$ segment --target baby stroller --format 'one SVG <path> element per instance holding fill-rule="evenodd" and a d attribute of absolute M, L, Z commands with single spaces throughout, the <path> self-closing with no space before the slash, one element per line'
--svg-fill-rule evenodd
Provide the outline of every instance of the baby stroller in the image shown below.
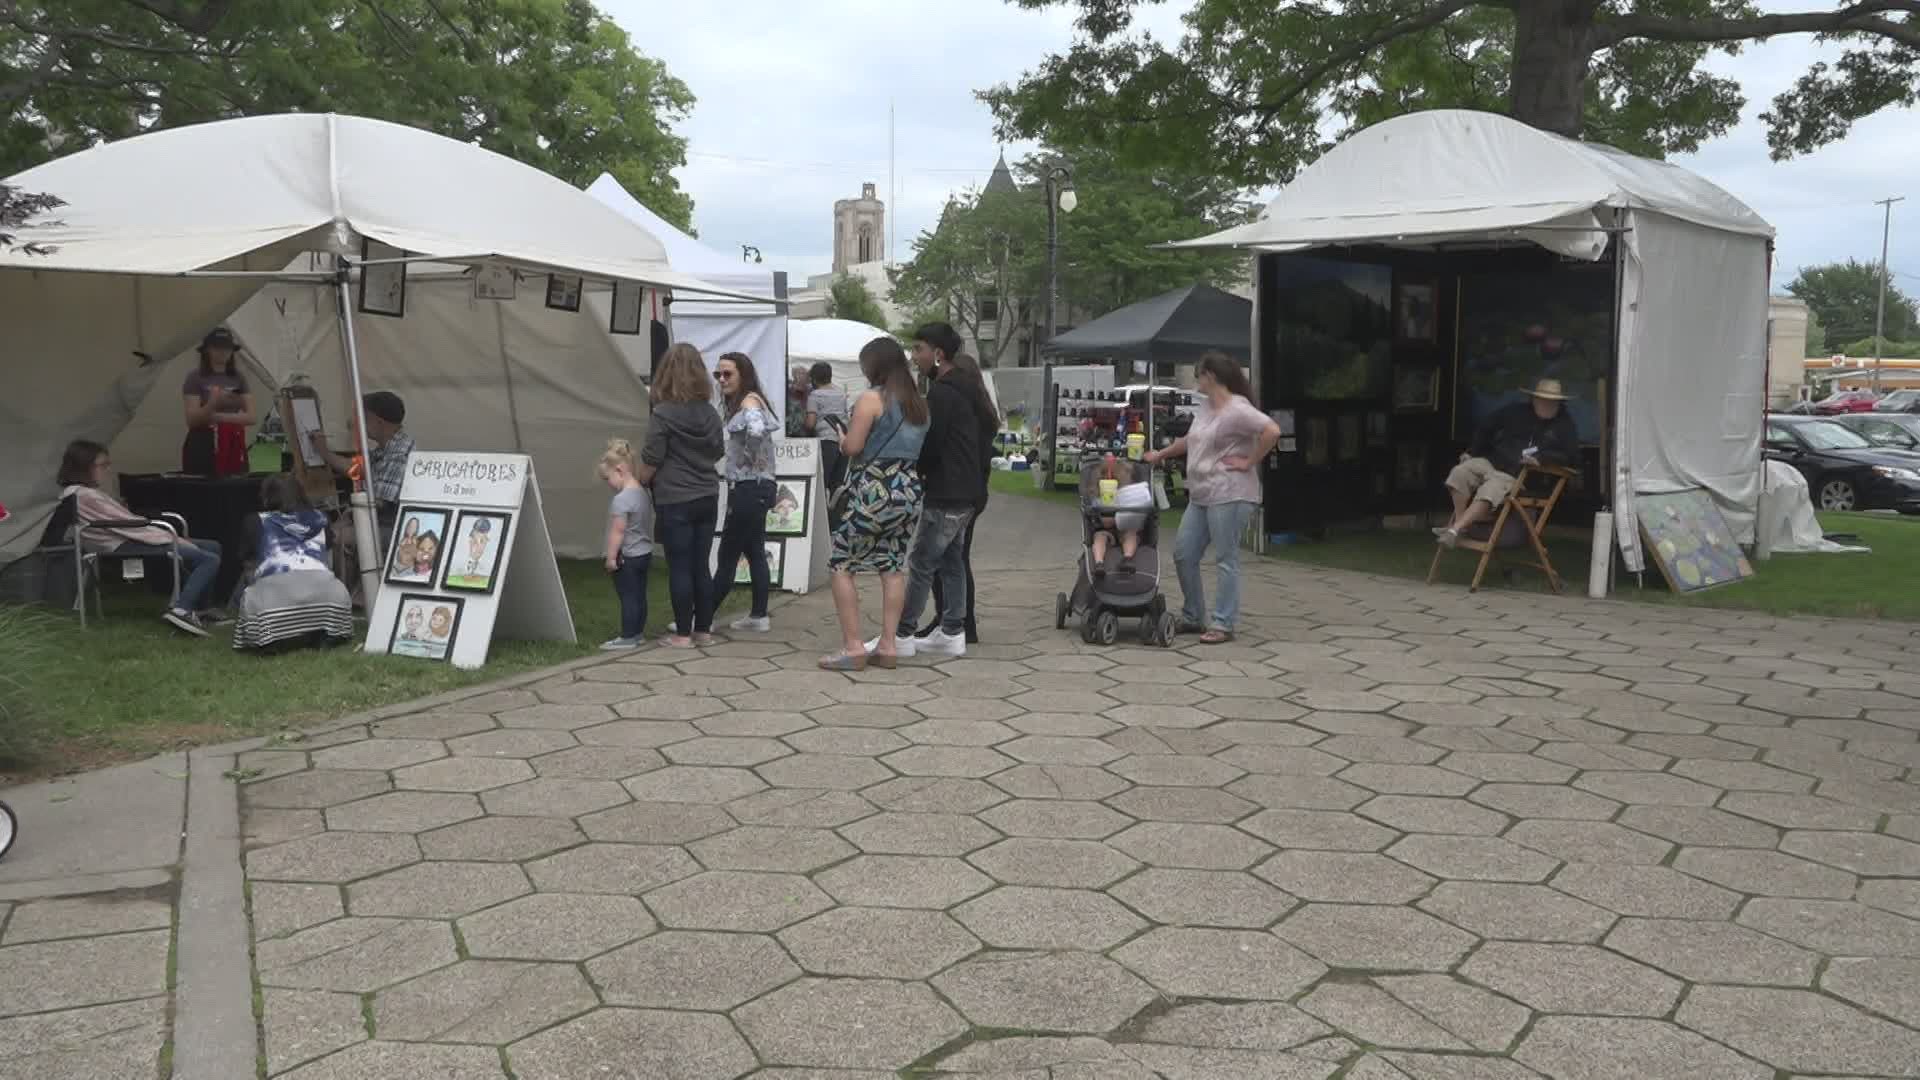
<path fill-rule="evenodd" d="M 1171 647 L 1177 623 L 1160 590 L 1161 570 L 1157 540 L 1159 509 L 1148 491 L 1152 468 L 1142 461 L 1091 455 L 1081 466 L 1079 490 L 1082 511 L 1083 549 L 1072 590 L 1056 596 L 1056 628 L 1064 629 L 1070 617 L 1079 617 L 1082 640 L 1090 644 L 1113 645 L 1118 638 L 1120 619 L 1139 619 L 1139 634 L 1146 644 Z M 1138 520 L 1139 545 L 1131 561 L 1123 560 L 1119 526 L 1133 524 Z M 1113 532 L 1102 568 L 1093 564 L 1092 543 L 1096 531 Z M 1120 495 L 1115 505 L 1101 502 L 1100 480 L 1113 478 Z M 1114 517 L 1116 526 L 1109 528 L 1103 521 Z"/>

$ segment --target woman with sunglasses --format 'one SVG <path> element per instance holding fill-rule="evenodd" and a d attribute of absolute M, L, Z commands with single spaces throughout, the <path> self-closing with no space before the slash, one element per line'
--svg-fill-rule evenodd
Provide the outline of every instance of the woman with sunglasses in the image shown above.
<path fill-rule="evenodd" d="M 751 579 L 752 603 L 749 613 L 728 624 L 735 631 L 767 632 L 771 629 L 768 608 L 771 578 L 765 543 L 768 514 L 777 495 L 774 474 L 777 449 L 778 422 L 765 398 L 752 361 L 744 353 L 732 352 L 720 356 L 714 373 L 721 392 L 726 443 L 725 471 L 728 490 L 725 522 L 721 528 L 714 586 L 714 609 L 720 608 L 734 584 L 740 557 L 745 556 Z"/>

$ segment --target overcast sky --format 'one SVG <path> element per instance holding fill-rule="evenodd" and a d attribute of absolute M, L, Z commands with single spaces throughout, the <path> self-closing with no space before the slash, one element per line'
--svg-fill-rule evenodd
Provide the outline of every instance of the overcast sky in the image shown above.
<path fill-rule="evenodd" d="M 754 244 L 772 267 L 803 277 L 831 269 L 831 203 L 858 194 L 862 181 L 874 181 L 885 199 L 889 188 L 889 100 L 895 112 L 897 197 L 888 200 L 897 259 L 910 258 L 912 237 L 930 226 L 949 193 L 983 183 L 998 151 L 988 110 L 973 98 L 973 90 L 1015 78 L 1073 37 L 1068 10 L 1033 12 L 990 0 L 732 0 L 721 19 L 713 6 L 600 0 L 644 52 L 663 60 L 699 99 L 682 131 L 689 139 L 689 163 L 677 175 L 696 203 L 695 222 L 702 240 L 723 252 Z M 1846 258 L 1878 259 L 1882 210 L 1873 201 L 1894 194 L 1914 197 L 1894 208 L 1892 268 L 1908 292 L 1920 292 L 1920 175 L 1912 168 L 1920 145 L 1920 112 L 1887 111 L 1856 127 L 1845 141 L 1783 165 L 1769 161 L 1763 130 L 1754 118 L 1824 50 L 1805 38 L 1783 38 L 1712 63 L 1742 81 L 1748 102 L 1742 126 L 1684 162 L 1754 207 L 1779 230 L 1776 290 L 1801 266 Z M 1177 37 L 1184 0 L 1146 10 L 1149 23 L 1165 38 Z M 1763 0 L 1770 11 L 1798 6 Z"/>

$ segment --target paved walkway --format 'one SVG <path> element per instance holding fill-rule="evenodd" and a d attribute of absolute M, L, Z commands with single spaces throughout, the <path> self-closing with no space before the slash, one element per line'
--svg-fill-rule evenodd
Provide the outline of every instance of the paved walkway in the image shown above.
<path fill-rule="evenodd" d="M 849 677 L 813 669 L 833 633 L 824 595 L 779 608 L 776 633 L 691 654 L 654 650 L 240 756 L 246 877 L 265 1069 L 293 1080 L 580 1080 L 875 1080 L 896 1075 L 1034 1080 L 1457 1080 L 1920 1076 L 1920 647 L 1906 625 L 1801 621 L 1451 590 L 1270 564 L 1249 570 L 1247 623 L 1232 647 L 1092 649 L 1051 625 L 1061 570 L 1003 569 L 982 576 L 981 622 L 992 642 L 963 660 Z M 103 927 L 31 903 L 15 909 L 0 944 L 0 1012 L 40 1014 L 0 1023 L 0 1078 L 147 1075 L 35 1063 L 29 1048 L 58 1034 L 81 1053 L 150 1023 L 151 986 L 122 987 L 118 955 L 167 938 L 147 921 Z M 1003 567 L 1065 566 L 1057 507 L 1002 499 L 980 552 Z M 83 987 L 25 996 L 21 971 Z M 66 918 L 66 943 L 20 945 Z M 57 970 L 83 964 L 109 975 L 60 981 Z"/>

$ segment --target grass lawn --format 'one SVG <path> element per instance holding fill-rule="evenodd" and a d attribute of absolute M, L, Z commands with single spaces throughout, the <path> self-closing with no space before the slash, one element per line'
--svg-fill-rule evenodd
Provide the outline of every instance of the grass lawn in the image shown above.
<path fill-rule="evenodd" d="M 183 747 L 271 732 L 486 681 L 587 655 L 618 630 L 617 598 L 600 563 L 562 559 L 560 566 L 579 640 L 575 645 L 495 641 L 484 668 L 473 671 L 407 658 L 362 655 L 350 646 L 262 656 L 234 652 L 223 627 L 204 640 L 181 635 L 160 622 L 161 599 L 136 585 L 109 586 L 104 594 L 108 617 L 83 631 L 73 618 L 28 611 L 25 628 L 13 624 L 21 610 L 0 608 L 0 680 L 17 679 L 19 707 L 0 733 L 0 768 L 12 776 L 70 771 Z M 658 634 L 671 619 L 664 560 L 656 558 L 649 588 L 648 634 Z M 727 608 L 745 604 L 745 590 L 736 590 Z"/>

